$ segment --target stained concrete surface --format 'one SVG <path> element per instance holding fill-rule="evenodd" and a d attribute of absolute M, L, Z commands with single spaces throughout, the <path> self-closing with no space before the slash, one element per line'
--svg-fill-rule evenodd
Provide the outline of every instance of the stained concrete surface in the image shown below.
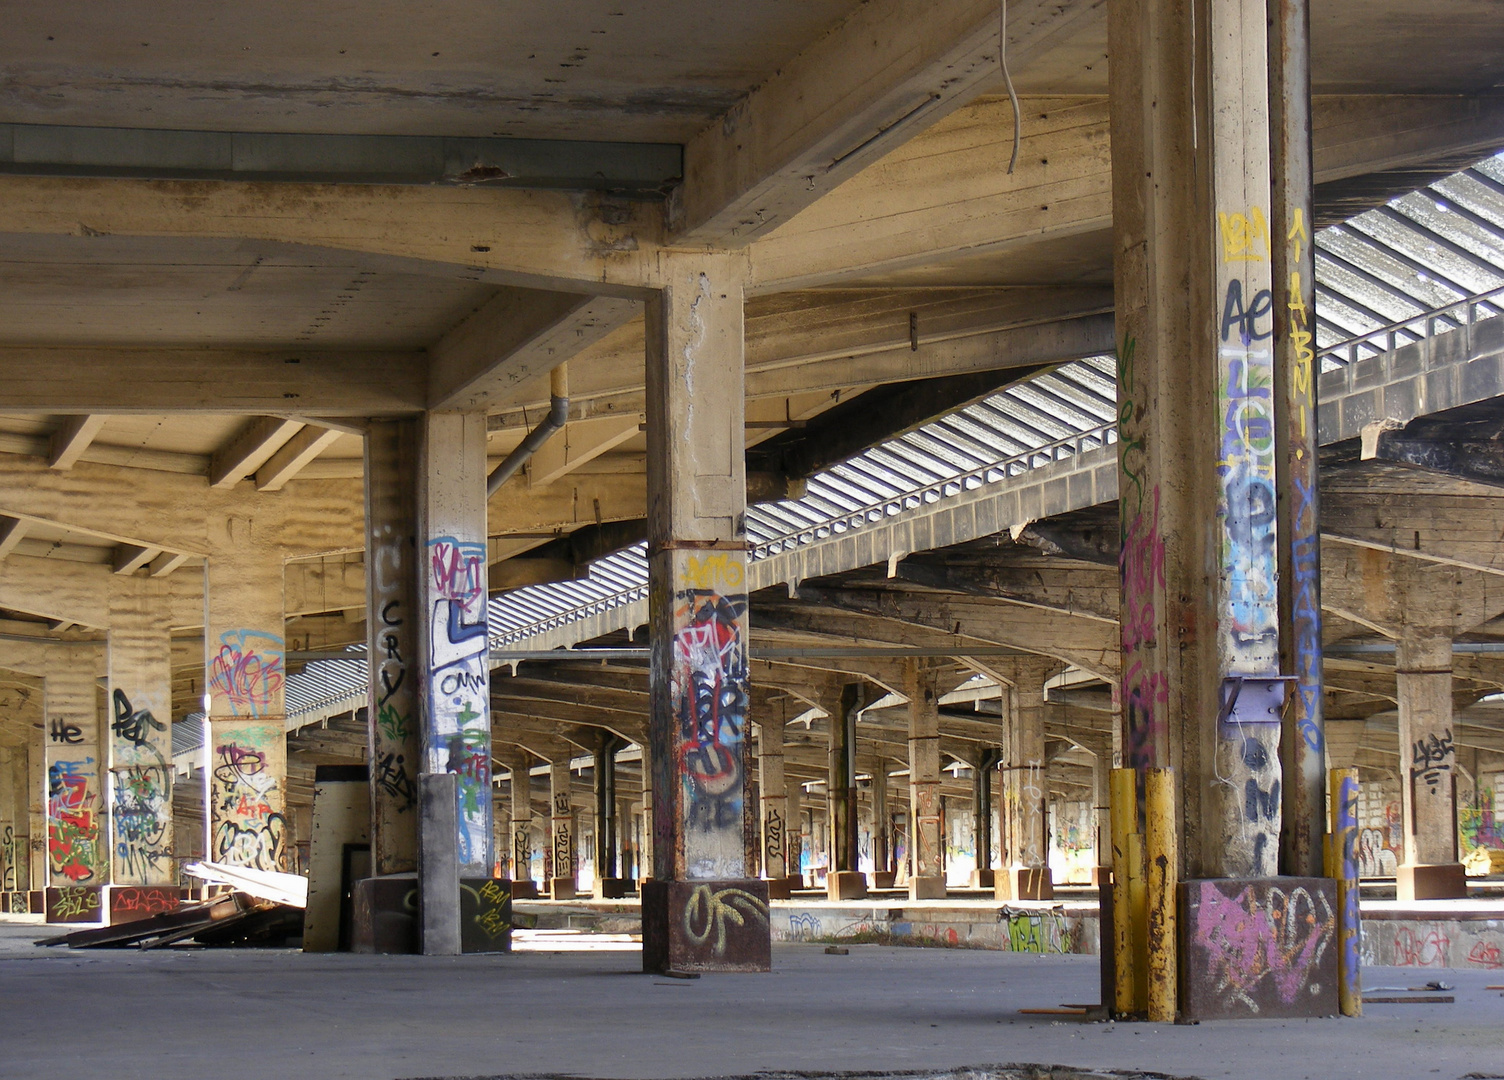
<path fill-rule="evenodd" d="M 1364 974 L 1368 986 L 1412 986 L 1437 978 L 1456 985 L 1453 1005 L 1370 1006 L 1362 1020 L 1216 1022 L 1192 1026 L 1103 1023 L 1019 1014 L 1020 1009 L 1097 1001 L 1095 958 L 854 945 L 846 956 L 827 955 L 822 946 L 776 945 L 773 974 L 673 979 L 642 975 L 636 953 L 581 951 L 445 958 L 358 956 L 251 950 L 73 951 L 35 948 L 30 942 L 49 931 L 34 917 L 0 919 L 0 1075 L 10 1080 L 108 1077 L 112 1080 L 201 1080 L 205 1075 L 378 1080 L 539 1075 L 621 1078 L 743 1076 L 764 1071 L 942 1070 L 993 1063 L 1052 1063 L 1084 1069 L 1153 1070 L 1183 1078 L 1418 1080 L 1504 1074 L 1504 998 L 1484 985 L 1504 982 L 1501 972 L 1370 967 Z"/>

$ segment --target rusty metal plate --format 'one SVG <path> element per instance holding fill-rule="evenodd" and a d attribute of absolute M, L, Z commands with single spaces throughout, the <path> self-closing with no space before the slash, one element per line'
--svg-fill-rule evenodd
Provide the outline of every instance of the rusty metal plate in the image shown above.
<path fill-rule="evenodd" d="M 461 949 L 462 953 L 484 953 L 509 952 L 511 948 L 512 898 L 509 881 L 486 878 L 467 879 L 460 881 L 460 927 Z"/>
<path fill-rule="evenodd" d="M 417 886 L 415 874 L 363 878 L 354 884 L 354 927 L 351 940 L 351 952 L 375 954 L 418 953 Z"/>
<path fill-rule="evenodd" d="M 767 882 L 759 880 L 730 881 L 648 881 L 642 888 L 643 959 L 645 972 L 764 972 L 772 970 Z"/>
<path fill-rule="evenodd" d="M 1198 879 L 1181 883 L 1179 921 L 1180 1012 L 1183 1019 L 1294 1018 L 1335 1015 L 1338 1011 L 1338 916 L 1335 881 L 1323 878 Z"/>

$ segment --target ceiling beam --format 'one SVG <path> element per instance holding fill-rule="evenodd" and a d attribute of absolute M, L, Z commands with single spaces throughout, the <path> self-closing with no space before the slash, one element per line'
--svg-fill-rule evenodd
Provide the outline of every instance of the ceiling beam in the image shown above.
<path fill-rule="evenodd" d="M 110 348 L 86 346 L 0 346 L 0 408 L 8 411 L 143 414 L 174 412 L 254 413 L 326 413 L 332 416 L 378 416 L 421 412 L 425 402 L 424 381 L 427 361 L 425 353 L 321 350 L 247 350 L 164 348 Z"/>
<path fill-rule="evenodd" d="M 435 409 L 486 409 L 512 401 L 529 380 L 544 375 L 640 314 L 640 304 L 628 299 L 526 289 L 506 288 L 431 347 L 428 377 L 428 405 Z"/>
<path fill-rule="evenodd" d="M 88 448 L 107 420 L 106 416 L 94 414 L 83 414 L 66 417 L 50 440 L 48 458 L 49 468 L 65 471 L 72 468 L 79 458 Z"/>
<path fill-rule="evenodd" d="M 179 567 L 191 557 L 187 553 L 164 551 L 151 560 L 149 567 L 149 576 L 153 578 L 159 578 L 167 576 Z"/>
<path fill-rule="evenodd" d="M 294 478 L 310 463 L 344 434 L 338 430 L 310 425 L 306 425 L 276 451 L 256 470 L 255 483 L 258 491 L 278 491 L 289 481 Z"/>
<path fill-rule="evenodd" d="M 265 464 L 272 454 L 305 426 L 301 421 L 278 417 L 263 416 L 251 419 L 231 441 L 212 455 L 208 474 L 210 486 L 217 488 L 231 488 Z"/>
<path fill-rule="evenodd" d="M 679 197 L 675 242 L 726 246 L 746 243 L 779 225 L 964 102 L 988 82 L 999 78 L 999 7 L 995 0 L 870 0 L 784 65 L 729 111 L 692 138 L 685 149 L 685 182 Z M 1011 0 L 1008 58 L 1015 71 L 1103 4 L 1101 0 Z"/>
<path fill-rule="evenodd" d="M 116 575 L 129 575 L 146 566 L 163 553 L 158 548 L 129 545 L 121 545 L 115 549 L 112 558 L 112 569 Z"/>
<path fill-rule="evenodd" d="M 0 519 L 0 560 L 4 558 L 13 552 L 26 535 L 30 523 L 22 519 L 5 517 Z"/>

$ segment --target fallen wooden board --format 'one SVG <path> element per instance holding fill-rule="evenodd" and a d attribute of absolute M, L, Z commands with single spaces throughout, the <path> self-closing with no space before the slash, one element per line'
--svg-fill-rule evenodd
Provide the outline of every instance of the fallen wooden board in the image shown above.
<path fill-rule="evenodd" d="M 1362 1004 L 1447 1004 L 1455 1002 L 1455 997 L 1451 995 L 1432 995 L 1405 995 L 1374 997 L 1363 997 Z"/>

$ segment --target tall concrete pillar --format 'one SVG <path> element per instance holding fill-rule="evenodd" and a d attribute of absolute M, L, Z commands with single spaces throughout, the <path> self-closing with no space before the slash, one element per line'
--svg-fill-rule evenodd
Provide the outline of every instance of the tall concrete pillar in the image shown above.
<path fill-rule="evenodd" d="M 595 895 L 604 898 L 618 898 L 626 895 L 629 890 L 624 871 L 617 863 L 625 844 L 621 835 L 623 819 L 619 818 L 616 779 L 616 753 L 626 744 L 614 734 L 602 733 L 595 755 Z"/>
<path fill-rule="evenodd" d="M 418 708 L 424 680 L 419 676 L 419 584 L 418 510 L 419 422 L 413 419 L 385 420 L 371 420 L 365 438 L 365 472 L 367 625 L 370 684 L 367 710 L 370 766 L 372 871 L 378 876 L 416 871 L 418 859 L 418 813 L 416 777 L 423 757 Z"/>
<path fill-rule="evenodd" d="M 618 828 L 618 842 L 619 876 L 622 881 L 623 894 L 632 890 L 637 878 L 637 848 L 635 840 L 636 824 L 636 816 L 632 799 L 627 796 L 618 794 L 616 805 Z"/>
<path fill-rule="evenodd" d="M 147 578 L 128 577 L 113 583 L 108 641 L 110 825 L 110 850 L 114 885 L 168 886 L 177 884 L 172 806 L 173 773 L 171 744 L 172 704 L 171 645 L 164 582 Z"/>
<path fill-rule="evenodd" d="M 1452 721 L 1452 641 L 1449 631 L 1405 626 L 1401 631 L 1396 658 L 1404 833 L 1404 860 L 1397 870 L 1397 896 L 1402 901 L 1466 896 L 1465 876 L 1458 857 L 1457 770 Z"/>
<path fill-rule="evenodd" d="M 999 775 L 1001 813 L 1006 849 L 1001 856 L 1005 872 L 997 876 L 996 892 L 999 899 L 1050 899 L 1054 895 L 1048 861 L 1047 808 L 1049 789 L 1045 758 L 1046 679 L 1060 667 L 1050 659 L 1012 661 L 1006 668 L 1006 674 L 1013 682 L 1008 697 L 1007 747 Z"/>
<path fill-rule="evenodd" d="M 654 880 L 643 889 L 645 969 L 766 970 L 771 962 L 766 883 L 752 880 L 746 862 L 745 817 L 749 683 L 746 585 L 743 291 L 748 264 L 741 256 L 673 254 L 660 257 L 663 286 L 645 306 L 649 550 L 649 622 L 651 635 L 650 732 L 654 770 Z"/>
<path fill-rule="evenodd" d="M 60 663 L 44 673 L 46 732 L 46 885 L 52 887 L 108 885 L 110 868 L 105 846 L 105 772 L 94 671 L 91 664 Z"/>
<path fill-rule="evenodd" d="M 866 895 L 866 881 L 858 869 L 858 843 L 859 829 L 856 778 L 856 723 L 865 699 L 863 684 L 849 683 L 844 685 L 838 702 L 833 704 L 829 718 L 828 777 L 827 787 L 831 861 L 827 877 L 827 893 L 834 900 L 858 899 Z"/>
<path fill-rule="evenodd" d="M 653 794 L 654 772 L 652 761 L 651 746 L 646 744 L 641 747 L 641 763 L 642 791 L 640 807 L 641 833 L 641 844 L 638 877 L 639 888 L 646 881 L 650 879 L 653 873 L 655 844 L 653 832 L 654 816 L 654 801 Z"/>
<path fill-rule="evenodd" d="M 944 837 L 942 833 L 942 812 L 940 790 L 939 710 L 936 669 L 920 660 L 906 660 L 904 672 L 904 694 L 909 700 L 909 740 L 911 827 L 911 868 L 909 880 L 909 897 L 913 900 L 945 897 Z"/>
<path fill-rule="evenodd" d="M 524 752 L 519 751 L 509 756 L 510 783 L 509 787 L 511 831 L 513 898 L 531 898 L 537 896 L 537 887 L 532 878 L 532 860 L 533 856 L 532 835 L 534 825 L 531 795 L 531 758 Z"/>
<path fill-rule="evenodd" d="M 763 859 L 763 875 L 769 882 L 770 897 L 787 898 L 789 894 L 789 837 L 788 794 L 784 764 L 785 725 L 781 717 L 769 717 L 759 725 L 758 748 L 761 836 Z"/>
<path fill-rule="evenodd" d="M 433 846 L 436 859 L 453 847 L 461 876 L 489 876 L 492 861 L 490 717 L 487 621 L 486 464 L 486 419 L 483 413 L 427 413 L 420 424 L 418 513 L 422 549 L 418 564 L 419 653 L 423 690 L 421 701 L 422 773 L 452 773 L 456 778 L 458 805 L 455 836 L 429 834 L 419 825 L 420 880 L 425 878 L 425 850 Z M 424 811 L 421 821 L 442 820 Z"/>
<path fill-rule="evenodd" d="M 786 862 L 789 890 L 804 888 L 803 866 L 804 842 L 803 783 L 796 778 L 786 776 L 786 801 L 788 830 L 786 844 Z"/>
<path fill-rule="evenodd" d="M 288 869 L 291 839 L 286 813 L 286 740 L 284 642 L 284 563 L 273 523 L 239 509 L 225 499 L 222 536 L 211 531 L 212 548 L 206 569 L 205 682 L 210 722 L 210 769 L 207 802 L 209 860 L 277 872 Z"/>
<path fill-rule="evenodd" d="M 1266 11 L 1258 0 L 1119 0 L 1109 10 L 1111 54 L 1135 59 L 1111 67 L 1113 206 L 1119 371 L 1122 686 L 1127 758 L 1135 768 L 1176 768 L 1182 871 L 1192 877 L 1274 875 L 1281 820 L 1279 643 L 1271 258 Z"/>
<path fill-rule="evenodd" d="M 577 895 L 575 819 L 571 787 L 572 777 L 569 759 L 550 763 L 550 802 L 551 808 L 550 831 L 551 844 L 549 858 L 551 869 L 549 887 L 552 899 L 572 899 Z"/>

